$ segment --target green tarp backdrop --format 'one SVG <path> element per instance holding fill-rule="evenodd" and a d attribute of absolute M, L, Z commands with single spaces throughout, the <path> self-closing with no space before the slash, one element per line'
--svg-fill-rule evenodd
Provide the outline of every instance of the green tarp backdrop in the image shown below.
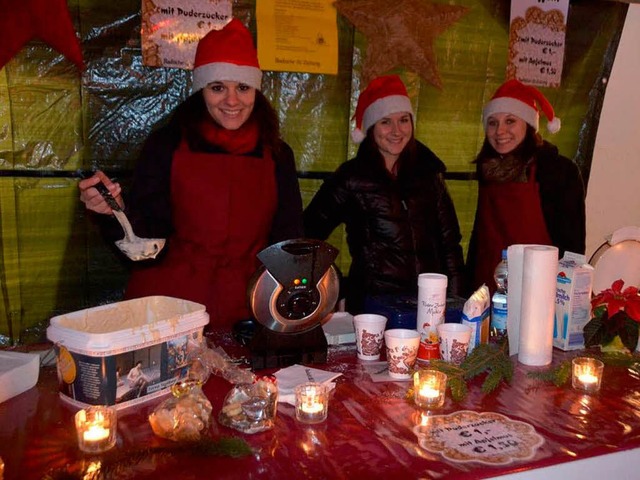
<path fill-rule="evenodd" d="M 127 186 L 144 138 L 190 93 L 191 72 L 181 69 L 143 67 L 140 46 L 140 0 L 68 0 L 69 9 L 80 38 L 87 69 L 81 74 L 58 52 L 38 40 L 31 41 L 0 72 L 0 343 L 30 343 L 40 340 L 51 316 L 120 299 L 127 275 L 127 261 L 103 239 L 78 198 L 76 170 L 103 169 Z M 447 182 L 456 205 L 466 248 L 473 220 L 476 198 L 476 186 L 471 163 L 482 142 L 481 108 L 504 78 L 508 50 L 509 0 L 432 0 L 469 7 L 469 12 L 435 41 L 437 65 L 444 86 L 440 91 L 410 71 L 396 69 L 406 82 L 416 110 L 416 137 L 428 145 L 448 166 Z M 359 76 L 368 40 L 343 17 L 339 16 L 339 72 L 337 76 L 297 73 L 265 72 L 263 91 L 279 112 L 284 137 L 295 151 L 305 205 L 317 189 L 324 175 L 355 154 L 355 145 L 350 142 L 351 118 L 361 86 Z M 623 3 L 593 0 L 570 3 L 562 84 L 559 89 L 543 89 L 564 125 L 554 137 L 542 134 L 578 163 L 587 179 L 601 104 L 627 8 Z M 255 1 L 235 1 L 233 13 L 255 32 Z M 349 260 L 343 232 L 337 230 L 329 241 L 341 250 L 338 265 L 346 271 Z"/>

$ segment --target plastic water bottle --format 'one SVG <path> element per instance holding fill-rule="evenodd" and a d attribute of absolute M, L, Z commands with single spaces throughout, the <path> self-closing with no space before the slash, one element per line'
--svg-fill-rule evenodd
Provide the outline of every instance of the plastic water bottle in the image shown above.
<path fill-rule="evenodd" d="M 507 254 L 507 250 L 502 250 L 502 258 L 496 267 L 494 274 L 494 278 L 497 289 L 492 298 L 490 329 L 490 338 L 493 342 L 497 342 L 503 339 L 507 334 L 507 314 L 508 310 L 507 303 L 508 273 Z"/>

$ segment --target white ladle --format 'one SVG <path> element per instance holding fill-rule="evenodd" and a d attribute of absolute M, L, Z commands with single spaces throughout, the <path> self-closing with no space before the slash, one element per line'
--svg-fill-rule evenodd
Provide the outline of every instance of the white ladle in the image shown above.
<path fill-rule="evenodd" d="M 112 209 L 114 215 L 120 224 L 125 234 L 124 238 L 115 242 L 116 246 L 133 261 L 137 261 L 156 258 L 166 243 L 166 239 L 154 238 L 144 238 L 136 236 L 126 215 L 103 183 L 99 183 L 94 186 Z"/>
<path fill-rule="evenodd" d="M 132 227 L 125 213 L 121 210 L 113 210 L 114 215 L 119 222 L 123 229 L 125 234 L 124 238 L 115 242 L 116 246 L 126 255 L 132 260 L 136 261 L 148 259 L 154 259 L 160 252 L 166 243 L 166 239 L 150 238 L 144 238 L 136 236 L 133 231 Z"/>

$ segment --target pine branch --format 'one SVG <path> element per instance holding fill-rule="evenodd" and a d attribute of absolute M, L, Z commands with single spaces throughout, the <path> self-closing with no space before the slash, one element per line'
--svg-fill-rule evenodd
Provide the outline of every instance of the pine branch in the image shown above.
<path fill-rule="evenodd" d="M 118 472 L 126 472 L 137 465 L 149 460 L 151 456 L 171 458 L 179 454 L 184 453 L 206 456 L 226 456 L 237 458 L 251 454 L 252 450 L 243 439 L 236 437 L 220 437 L 215 439 L 207 438 L 192 442 L 178 442 L 171 446 L 153 447 L 113 454 L 113 452 L 105 454 L 99 470 L 91 473 L 90 477 L 82 470 L 81 464 L 71 464 L 62 469 L 51 471 L 44 476 L 42 480 L 84 480 L 88 478 L 99 480 L 118 477 Z"/>
<path fill-rule="evenodd" d="M 640 374 L 640 356 L 618 352 L 582 352 L 580 356 L 595 358 L 600 360 L 606 365 L 617 367 L 629 368 Z M 557 366 L 543 371 L 533 372 L 528 372 L 527 376 L 545 382 L 549 382 L 553 383 L 557 386 L 563 386 L 571 379 L 571 360 L 565 360 Z"/>
<path fill-rule="evenodd" d="M 489 372 L 482 385 L 482 391 L 486 394 L 493 392 L 503 381 L 510 382 L 513 376 L 513 364 L 508 355 L 508 344 L 506 341 L 498 345 L 478 345 L 459 367 L 441 360 L 432 360 L 429 367 L 447 374 L 447 380 L 451 393 L 452 399 L 457 402 L 462 401 L 468 395 L 468 388 L 467 381 L 481 374 Z"/>

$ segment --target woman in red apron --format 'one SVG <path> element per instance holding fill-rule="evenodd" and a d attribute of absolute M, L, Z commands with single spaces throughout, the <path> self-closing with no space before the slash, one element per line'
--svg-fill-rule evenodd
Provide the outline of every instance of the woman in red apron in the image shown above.
<path fill-rule="evenodd" d="M 210 326 L 229 328 L 237 321 L 250 317 L 247 302 L 247 286 L 258 265 L 256 254 L 268 245 L 283 240 L 302 236 L 302 206 L 292 150 L 280 139 L 277 115 L 260 91 L 262 74 L 251 34 L 236 18 L 220 30 L 212 30 L 199 42 L 194 63 L 192 95 L 177 107 L 167 126 L 152 133 L 146 142 L 136 169 L 131 193 L 126 202 L 122 199 L 120 185 L 111 182 L 102 172 L 80 182 L 81 198 L 89 210 L 110 215 L 112 211 L 94 187 L 99 182 L 104 183 L 128 216 L 137 236 L 147 238 L 167 238 L 167 243 L 158 257 L 135 265 L 125 293 L 127 299 L 153 295 L 165 295 L 204 303 L 210 316 Z M 122 231 L 116 226 L 113 238 L 122 238 Z"/>
<path fill-rule="evenodd" d="M 493 271 L 501 258 L 501 251 L 514 244 L 543 244 L 559 247 L 561 257 L 565 251 L 585 253 L 585 193 L 580 171 L 573 161 L 559 154 L 557 148 L 540 137 L 538 130 L 540 108 L 548 120 L 547 128 L 552 134 L 560 129 L 560 121 L 554 114 L 553 108 L 541 92 L 516 80 L 509 80 L 499 88 L 483 110 L 483 121 L 486 135 L 484 144 L 476 160 L 479 185 L 477 211 L 469 248 L 467 265 L 471 278 L 472 292 L 485 283 L 493 293 L 495 286 Z"/>

